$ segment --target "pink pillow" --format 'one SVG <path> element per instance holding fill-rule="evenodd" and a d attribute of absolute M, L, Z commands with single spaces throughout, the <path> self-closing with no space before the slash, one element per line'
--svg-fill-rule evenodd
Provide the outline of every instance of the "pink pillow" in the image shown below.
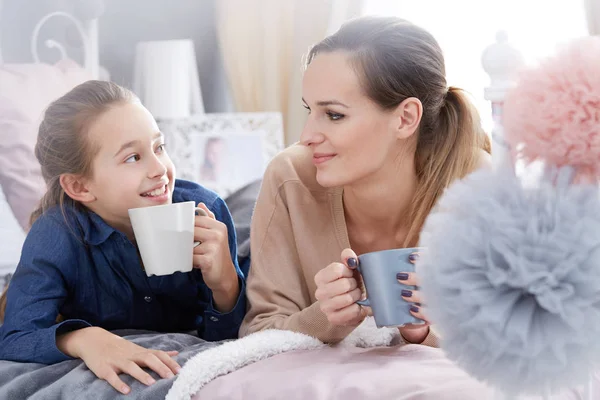
<path fill-rule="evenodd" d="M 34 154 L 39 124 L 46 108 L 50 103 L 89 78 L 85 70 L 72 61 L 66 60 L 55 65 L 41 64 L 0 64 L 0 185 L 13 212 L 23 229 L 28 230 L 30 213 L 34 210 L 45 191 L 45 185 L 41 175 L 40 167 Z"/>

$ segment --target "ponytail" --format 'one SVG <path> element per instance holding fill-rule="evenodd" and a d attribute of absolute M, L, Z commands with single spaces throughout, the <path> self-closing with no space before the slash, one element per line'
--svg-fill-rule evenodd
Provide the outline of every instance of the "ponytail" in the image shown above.
<path fill-rule="evenodd" d="M 427 217 L 445 190 L 454 180 L 462 178 L 477 168 L 479 161 L 481 149 L 491 154 L 491 145 L 489 137 L 482 129 L 478 112 L 462 90 L 451 86 L 446 95 L 436 123 L 432 124 L 431 132 L 424 131 L 419 133 L 415 161 L 418 183 L 412 210 L 411 227 L 405 243 L 407 247 L 414 246 L 418 243 L 420 231 Z"/>

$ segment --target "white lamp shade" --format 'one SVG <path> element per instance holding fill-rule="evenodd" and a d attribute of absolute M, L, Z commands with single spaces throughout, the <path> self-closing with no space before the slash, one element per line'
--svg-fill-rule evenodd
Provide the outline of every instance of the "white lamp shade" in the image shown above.
<path fill-rule="evenodd" d="M 136 47 L 134 81 L 134 91 L 140 98 L 145 107 L 158 119 L 174 119 L 188 117 L 192 114 L 203 114 L 204 110 L 199 83 L 194 46 L 192 40 L 168 40 L 160 41 L 139 42 Z"/>

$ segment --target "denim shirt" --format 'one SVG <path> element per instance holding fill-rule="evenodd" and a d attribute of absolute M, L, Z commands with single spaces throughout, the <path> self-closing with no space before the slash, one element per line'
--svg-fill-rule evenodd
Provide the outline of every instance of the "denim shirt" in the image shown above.
<path fill-rule="evenodd" d="M 95 213 L 71 206 L 65 207 L 65 215 L 58 206 L 48 210 L 33 225 L 24 244 L 20 261 L 8 288 L 6 318 L 0 329 L 0 359 L 5 360 L 50 364 L 70 359 L 56 347 L 56 336 L 84 327 L 97 326 L 109 330 L 129 328 L 166 332 L 178 332 L 196 330 L 201 338 L 212 341 L 235 338 L 246 310 L 245 279 L 238 266 L 235 231 L 230 213 L 224 201 L 216 194 L 192 182 L 177 180 L 173 194 L 173 203 L 188 201 L 203 202 L 227 227 L 230 252 L 239 278 L 240 292 L 236 305 L 230 312 L 223 314 L 214 309 L 211 291 L 204 282 L 200 270 L 195 269 L 187 273 L 177 272 L 171 275 L 146 277 L 135 246 L 122 232 L 111 227 Z M 61 323 L 55 323 L 59 314 L 65 319 Z"/>

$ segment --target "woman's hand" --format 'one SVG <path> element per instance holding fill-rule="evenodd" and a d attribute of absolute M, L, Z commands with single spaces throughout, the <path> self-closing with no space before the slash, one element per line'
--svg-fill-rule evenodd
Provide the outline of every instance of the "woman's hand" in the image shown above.
<path fill-rule="evenodd" d="M 119 378 L 118 374 L 125 373 L 149 386 L 155 383 L 154 379 L 140 367 L 147 367 L 154 371 L 162 378 L 171 378 L 180 371 L 180 365 L 170 357 L 179 353 L 175 351 L 163 351 L 146 349 L 129 341 L 98 327 L 88 327 L 62 335 L 57 338 L 57 346 L 63 353 L 76 358 L 81 358 L 89 369 L 99 378 L 105 380 L 118 391 L 127 395 L 131 389 Z"/>
<path fill-rule="evenodd" d="M 214 303 L 217 310 L 223 313 L 228 312 L 235 306 L 240 291 L 238 277 L 231 256 L 229 247 L 227 226 L 220 221 L 216 220 L 215 215 L 201 202 L 198 206 L 206 212 L 208 216 L 195 216 L 194 240 L 201 243 L 194 248 L 193 264 L 195 268 L 200 269 L 205 283 L 212 290 Z"/>
<path fill-rule="evenodd" d="M 370 312 L 370 308 L 355 303 L 362 298 L 364 293 L 362 279 L 356 268 L 358 264 L 358 259 L 355 253 L 350 249 L 344 249 L 341 254 L 341 258 L 342 262 L 336 262 L 329 265 L 317 273 L 314 278 L 317 286 L 315 296 L 319 302 L 321 310 L 324 312 L 331 324 L 336 325 L 354 326 L 359 325 Z"/>
<path fill-rule="evenodd" d="M 420 325 L 410 324 L 399 328 L 401 335 L 407 342 L 414 343 L 421 343 L 427 336 L 429 332 L 429 327 L 430 323 L 423 313 L 422 304 L 422 297 L 420 291 L 414 290 L 403 289 L 401 293 L 403 299 L 411 304 L 410 309 L 410 313 L 415 317 L 426 322 Z M 410 286 L 418 286 L 418 278 L 416 272 L 405 272 L 397 274 L 397 278 L 400 283 Z"/>

